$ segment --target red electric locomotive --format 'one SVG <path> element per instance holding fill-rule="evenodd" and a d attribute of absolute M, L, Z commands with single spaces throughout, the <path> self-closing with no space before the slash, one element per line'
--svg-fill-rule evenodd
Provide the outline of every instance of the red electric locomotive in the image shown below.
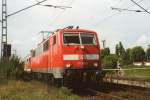
<path fill-rule="evenodd" d="M 31 53 L 27 60 L 27 62 L 25 68 L 26 71 L 34 73 L 39 73 L 48 74 L 52 76 L 56 79 L 62 79 L 66 77 L 73 78 L 75 77 L 78 78 L 88 77 L 90 79 L 97 76 L 98 74 L 99 76 L 101 71 L 100 54 L 100 47 L 98 38 L 96 32 L 78 28 L 80 27 L 75 28 L 71 27 L 68 27 L 63 29 L 59 29 L 55 32 L 51 34 L 48 38 L 43 41 L 42 43 L 38 44 L 37 48 L 33 50 L 31 50 Z"/>

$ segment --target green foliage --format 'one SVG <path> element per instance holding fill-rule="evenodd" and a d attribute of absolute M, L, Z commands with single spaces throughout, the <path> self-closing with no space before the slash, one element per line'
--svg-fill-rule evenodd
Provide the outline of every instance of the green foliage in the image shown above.
<path fill-rule="evenodd" d="M 141 62 L 145 60 L 145 55 L 144 49 L 140 46 L 137 46 L 131 49 L 130 48 L 126 50 L 124 48 L 122 43 L 120 41 L 119 44 L 116 45 L 116 54 L 118 57 L 122 65 L 128 65 L 133 63 L 134 62 Z M 148 59 L 149 61 L 150 57 L 150 47 L 147 51 L 146 55 L 147 55 L 146 59 Z"/>
<path fill-rule="evenodd" d="M 126 64 L 128 57 L 127 59 L 127 54 L 125 53 L 127 53 L 124 48 L 122 43 L 120 41 L 119 44 L 116 45 L 116 55 L 117 55 L 119 60 L 121 64 Z"/>
<path fill-rule="evenodd" d="M 124 56 L 125 52 L 125 50 L 122 43 L 120 41 L 119 43 L 119 54 L 122 56 Z"/>
<path fill-rule="evenodd" d="M 131 49 L 129 47 L 127 50 L 126 48 L 125 61 L 126 65 L 132 64 L 131 53 Z"/>
<path fill-rule="evenodd" d="M 132 64 L 131 53 L 131 49 L 129 48 L 127 49 L 126 50 L 124 54 L 123 52 L 123 55 L 121 57 L 121 64 L 123 65 L 127 65 Z"/>
<path fill-rule="evenodd" d="M 131 78 L 136 78 L 144 80 L 148 80 L 146 81 L 150 80 L 150 68 L 148 69 L 139 69 L 129 70 L 125 70 L 124 73 L 124 77 Z M 131 65 L 130 68 L 133 68 Z M 134 67 L 137 68 L 137 67 L 138 66 Z M 144 67 L 144 68 L 148 68 L 146 67 Z M 142 68 L 143 68 L 143 67 L 142 67 Z"/>
<path fill-rule="evenodd" d="M 149 61 L 150 61 L 150 47 L 149 47 L 146 52 L 146 60 Z"/>
<path fill-rule="evenodd" d="M 122 43 L 120 41 L 119 44 L 116 45 L 116 55 L 121 56 L 123 56 L 125 54 L 125 50 Z"/>
<path fill-rule="evenodd" d="M 109 56 L 105 56 L 102 62 L 103 62 L 103 67 L 108 69 L 108 68 L 112 69 L 110 68 L 116 68 L 117 64 L 118 57 L 115 55 L 107 55 Z"/>
<path fill-rule="evenodd" d="M 119 55 L 119 47 L 117 43 L 116 46 L 115 51 L 116 55 Z"/>
<path fill-rule="evenodd" d="M 131 58 L 133 62 L 139 62 L 144 61 L 145 55 L 144 49 L 140 46 L 137 46 L 133 48 L 131 52 Z"/>
<path fill-rule="evenodd" d="M 101 53 L 101 57 L 102 59 L 106 56 L 110 55 L 110 49 L 108 48 L 106 48 L 102 50 Z"/>
<path fill-rule="evenodd" d="M 24 62 L 20 60 L 22 59 L 17 56 L 14 55 L 10 58 L 5 58 L 0 61 L 0 79 L 7 79 L 11 78 L 12 79 L 21 78 L 24 72 L 23 68 L 24 70 Z"/>

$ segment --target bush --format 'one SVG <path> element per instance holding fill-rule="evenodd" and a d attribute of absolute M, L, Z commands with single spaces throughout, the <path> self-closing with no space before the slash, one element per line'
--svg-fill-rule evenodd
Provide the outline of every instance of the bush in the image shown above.
<path fill-rule="evenodd" d="M 24 67 L 24 62 L 20 60 L 22 59 L 17 56 L 14 55 L 10 58 L 1 59 L 0 64 L 0 79 L 11 79 L 9 78 L 13 79 L 17 79 L 22 77 L 24 73 L 24 69 L 23 71 Z"/>
<path fill-rule="evenodd" d="M 109 69 L 113 69 L 116 68 L 117 64 L 118 57 L 115 55 L 108 55 L 107 57 L 106 55 L 102 61 L 103 68 Z"/>

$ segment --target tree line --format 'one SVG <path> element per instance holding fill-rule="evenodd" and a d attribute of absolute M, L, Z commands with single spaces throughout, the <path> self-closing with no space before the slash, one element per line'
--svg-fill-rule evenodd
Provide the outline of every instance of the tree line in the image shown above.
<path fill-rule="evenodd" d="M 136 46 L 132 48 L 125 49 L 122 43 L 120 41 L 117 45 L 116 43 L 115 52 L 115 54 L 111 54 L 110 51 L 110 49 L 108 48 L 103 48 L 105 49 L 101 50 L 101 54 L 102 64 L 104 66 L 106 66 L 110 68 L 113 68 L 117 66 L 117 61 L 118 61 L 123 65 L 130 65 L 134 63 L 132 62 L 150 62 L 150 46 L 145 52 L 144 49 L 140 46 Z"/>

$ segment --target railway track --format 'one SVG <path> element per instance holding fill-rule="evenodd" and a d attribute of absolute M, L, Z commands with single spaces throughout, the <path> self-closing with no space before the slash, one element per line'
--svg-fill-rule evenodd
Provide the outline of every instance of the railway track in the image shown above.
<path fill-rule="evenodd" d="M 108 83 L 110 82 L 104 82 L 100 84 L 92 84 L 89 82 L 71 81 L 71 83 L 70 84 L 65 86 L 66 87 L 72 90 L 72 94 L 73 93 L 79 96 L 80 98 L 81 96 L 81 100 L 149 100 L 150 98 L 150 89 L 137 86 L 133 86 L 120 84 L 110 83 L 112 82 Z M 47 84 L 48 85 L 50 85 L 49 81 Z"/>
<path fill-rule="evenodd" d="M 72 91 L 73 93 L 78 95 L 79 96 L 84 100 L 149 100 L 150 98 L 150 89 L 147 89 L 145 88 L 132 86 L 124 85 L 109 83 L 105 83 L 98 85 L 94 85 L 85 87 L 85 85 L 81 86 L 78 85 L 77 87 L 72 87 Z"/>
<path fill-rule="evenodd" d="M 107 78 L 107 77 L 103 79 L 104 82 L 115 83 L 116 84 L 120 84 L 132 86 L 142 87 L 146 88 L 150 88 L 150 82 L 145 81 L 141 81 L 133 80 L 125 79 L 111 78 Z"/>
<path fill-rule="evenodd" d="M 97 96 L 93 98 L 96 99 L 103 99 L 116 100 L 127 100 L 129 99 L 125 99 L 119 96 L 117 96 L 109 94 L 102 92 L 92 89 L 90 89 L 90 88 L 86 90 L 94 92 L 98 95 Z"/>

